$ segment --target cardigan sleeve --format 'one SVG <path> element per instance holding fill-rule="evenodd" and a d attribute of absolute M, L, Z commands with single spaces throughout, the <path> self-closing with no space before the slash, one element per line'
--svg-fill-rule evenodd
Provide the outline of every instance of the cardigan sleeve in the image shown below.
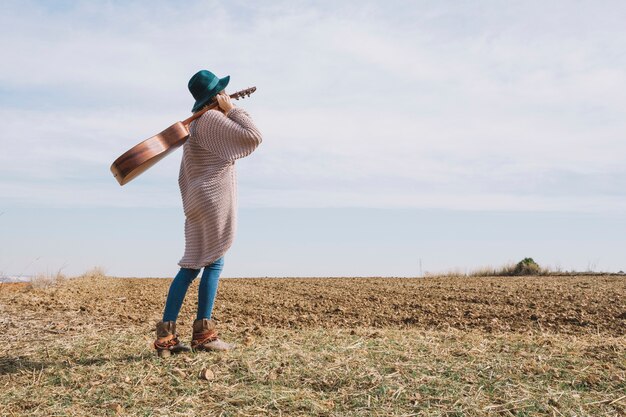
<path fill-rule="evenodd" d="M 212 110 L 208 111 L 195 121 L 193 133 L 199 145 L 217 155 L 224 160 L 232 161 L 249 155 L 259 146 L 262 141 L 261 134 L 249 115 L 246 111 L 238 107 L 234 107 L 225 115 L 218 111 Z"/>

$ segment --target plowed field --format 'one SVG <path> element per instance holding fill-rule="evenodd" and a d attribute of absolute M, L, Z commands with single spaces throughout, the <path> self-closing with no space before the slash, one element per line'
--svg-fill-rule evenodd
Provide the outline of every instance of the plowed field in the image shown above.
<path fill-rule="evenodd" d="M 416 279 L 396 278 L 268 279 L 221 279 L 214 314 L 215 319 L 232 330 L 255 327 L 293 328 L 330 327 L 350 328 L 354 327 L 446 329 L 478 329 L 490 332 L 555 332 L 571 334 L 598 333 L 623 336 L 626 329 L 626 276 L 577 276 L 572 277 L 468 278 L 434 278 Z M 23 286 L 0 285 L 0 301 L 5 301 L 5 308 L 18 312 L 48 312 L 54 327 L 61 331 L 70 324 L 63 316 L 73 320 L 88 319 L 120 324 L 152 324 L 159 320 L 171 279 L 125 279 L 100 277 L 73 279 L 49 289 L 28 290 Z M 198 279 L 189 288 L 179 319 L 182 325 L 195 318 Z"/>
<path fill-rule="evenodd" d="M 532 277 L 519 278 L 335 279 L 221 279 L 214 315 L 222 338 L 239 346 L 228 353 L 190 352 L 163 359 L 156 357 L 153 347 L 155 324 L 160 318 L 171 279 L 118 279 L 94 275 L 48 283 L 0 284 L 0 330 L 4 343 L 0 353 L 0 415 L 25 416 L 194 416 L 198 415 L 259 416 L 537 416 L 626 416 L 626 277 L 618 276 Z M 177 323 L 182 342 L 189 343 L 196 306 L 197 280 L 190 288 Z"/>

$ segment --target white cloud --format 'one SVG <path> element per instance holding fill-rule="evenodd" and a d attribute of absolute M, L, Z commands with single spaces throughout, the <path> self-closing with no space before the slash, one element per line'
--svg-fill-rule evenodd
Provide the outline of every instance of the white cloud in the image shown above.
<path fill-rule="evenodd" d="M 4 126 L 0 167 L 3 201 L 39 204 L 129 205 L 178 204 L 176 178 L 179 155 L 170 157 L 129 186 L 133 192 L 101 184 L 115 183 L 107 168 L 120 152 L 187 116 L 192 103 L 186 88 L 187 80 L 197 69 L 207 67 L 220 75 L 231 74 L 232 89 L 258 85 L 258 93 L 242 105 L 248 109 L 264 132 L 265 142 L 256 154 L 240 164 L 242 204 L 254 206 L 369 206 L 598 211 L 626 205 L 625 180 L 626 85 L 624 7 L 621 3 L 519 3 L 481 3 L 470 8 L 447 2 L 429 6 L 397 3 L 396 8 L 380 3 L 273 3 L 268 7 L 199 2 L 187 4 L 184 11 L 167 3 L 100 4 L 85 2 L 64 11 L 51 11 L 34 2 L 29 13 L 21 13 L 22 3 L 5 6 L 0 20 L 3 55 L 12 57 L 0 63 L 0 88 L 10 92 L 3 101 L 0 118 Z"/>

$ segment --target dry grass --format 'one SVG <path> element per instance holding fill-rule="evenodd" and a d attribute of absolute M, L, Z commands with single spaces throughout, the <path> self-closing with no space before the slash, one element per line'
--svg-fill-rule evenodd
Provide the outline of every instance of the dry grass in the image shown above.
<path fill-rule="evenodd" d="M 517 265 L 516 263 L 508 263 L 497 267 L 491 266 L 485 266 L 470 270 L 465 270 L 457 268 L 435 273 L 427 272 L 425 276 L 431 278 L 452 278 L 475 277 L 507 277 L 516 276 L 515 270 Z M 549 266 L 544 266 L 532 274 L 534 276 L 618 276 L 623 276 L 626 274 L 622 271 L 615 273 L 587 271 L 563 271 L 562 269 Z"/>
<path fill-rule="evenodd" d="M 0 355 L 0 415 L 61 416 L 106 415 L 145 416 L 245 415 L 324 416 L 626 416 L 626 335 L 609 327 L 601 334 L 588 333 L 581 327 L 581 334 L 529 330 L 485 332 L 483 328 L 460 330 L 452 327 L 436 329 L 422 328 L 417 325 L 400 328 L 382 326 L 307 326 L 300 329 L 238 324 L 244 318 L 232 314 L 233 322 L 222 324 L 224 339 L 238 343 L 239 349 L 225 354 L 192 353 L 163 360 L 157 358 L 151 348 L 154 330 L 153 311 L 138 300 L 153 288 L 166 288 L 167 280 L 112 280 L 92 273 L 89 277 L 25 291 L 19 286 L 0 292 L 0 328 L 6 340 Z M 272 297 L 272 286 L 290 291 L 301 287 L 298 280 L 255 281 L 225 280 L 220 288 L 222 299 L 233 298 L 238 287 L 249 293 L 257 285 L 265 285 L 264 290 L 251 294 L 258 299 Z M 393 285 L 397 292 L 412 290 L 409 281 L 397 281 Z M 209 368 L 214 376 L 208 381 L 197 377 L 201 370 Z M 111 312 L 116 302 L 132 319 Z M 180 329 L 184 340 L 190 339 L 188 325 Z M 623 296 L 623 285 L 613 283 L 611 288 Z M 334 287 L 359 282 L 334 280 Z M 294 313 L 286 308 L 274 310 L 277 315 Z M 435 280 L 429 285 L 440 286 L 444 282 Z M 97 305 L 110 306 L 100 312 Z M 301 300 L 311 296 L 303 291 Z"/>
<path fill-rule="evenodd" d="M 374 415 L 474 416 L 491 415 L 624 415 L 626 383 L 624 338 L 615 338 L 504 334 L 486 338 L 484 334 L 472 332 L 411 331 L 359 329 L 308 330 L 299 332 L 271 329 L 243 334 L 227 333 L 226 337 L 241 344 L 239 350 L 226 354 L 190 354 L 163 361 L 156 358 L 149 346 L 148 328 L 116 331 L 106 337 L 95 329 L 58 341 L 48 340 L 48 349 L 38 344 L 25 347 L 13 346 L 0 360 L 2 379 L 0 415 L 17 415 L 195 415 Z M 203 368 L 212 369 L 215 378 L 208 381 L 197 378 Z"/>
<path fill-rule="evenodd" d="M 502 277 L 515 276 L 516 263 L 508 263 L 498 267 L 486 266 L 477 268 L 469 271 L 460 269 L 451 269 L 446 271 L 435 273 L 427 273 L 426 276 L 431 278 L 438 277 L 444 277 L 449 278 L 453 277 L 457 278 L 468 277 Z M 560 271 L 547 267 L 542 267 L 533 274 L 535 276 L 545 276 L 559 274 Z"/>
<path fill-rule="evenodd" d="M 47 272 L 41 272 L 36 274 L 27 281 L 25 281 L 26 286 L 24 287 L 28 290 L 47 288 L 53 287 L 63 283 L 69 279 L 81 278 L 86 279 L 90 279 L 105 278 L 106 270 L 102 267 L 95 267 L 76 277 L 71 278 L 62 273 L 62 268 L 53 273 Z"/>
<path fill-rule="evenodd" d="M 509 276 L 513 276 L 517 274 L 515 272 L 517 264 L 513 263 L 509 263 L 498 267 L 494 267 L 488 266 L 476 269 L 470 272 L 469 276 L 480 277 Z M 546 267 L 538 269 L 533 275 L 542 276 L 548 275 L 558 272 Z"/>
<path fill-rule="evenodd" d="M 51 273 L 47 272 L 43 273 L 39 273 L 33 276 L 27 283 L 27 288 L 30 289 L 43 288 L 47 288 L 61 283 L 67 279 L 67 276 L 62 273 L 60 268 L 56 273 Z"/>
<path fill-rule="evenodd" d="M 93 279 L 104 278 L 106 275 L 106 271 L 105 267 L 97 266 L 93 268 L 80 275 L 79 278 Z"/>

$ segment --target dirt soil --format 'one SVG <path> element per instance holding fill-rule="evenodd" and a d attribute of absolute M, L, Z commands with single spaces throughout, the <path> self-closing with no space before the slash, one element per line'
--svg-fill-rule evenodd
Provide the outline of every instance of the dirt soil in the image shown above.
<path fill-rule="evenodd" d="M 221 279 L 213 317 L 231 330 L 254 329 L 266 327 L 295 329 L 321 327 L 343 328 L 370 327 L 378 328 L 475 329 L 491 332 L 544 332 L 572 334 L 603 334 L 622 337 L 626 329 L 626 277 L 620 276 L 453 278 L 300 278 Z M 0 329 L 21 325 L 15 320 L 38 321 L 51 333 L 67 334 L 84 324 L 108 323 L 121 326 L 153 324 L 160 319 L 171 279 L 86 277 L 65 280 L 50 286 L 32 286 L 21 284 L 0 284 Z M 198 279 L 190 287 L 178 321 L 179 325 L 189 325 L 195 317 Z"/>

